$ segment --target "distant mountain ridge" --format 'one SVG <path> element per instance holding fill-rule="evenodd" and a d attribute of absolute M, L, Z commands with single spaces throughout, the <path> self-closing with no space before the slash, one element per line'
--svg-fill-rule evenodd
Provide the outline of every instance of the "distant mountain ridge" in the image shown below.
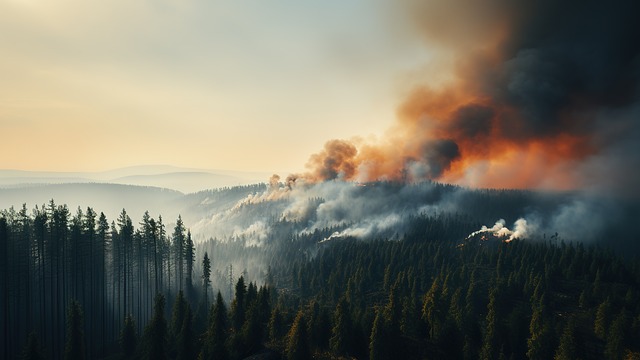
<path fill-rule="evenodd" d="M 19 188 L 36 184 L 109 183 L 126 185 L 147 186 L 172 189 L 185 193 L 197 192 L 203 190 L 265 182 L 272 173 L 258 172 L 249 172 L 215 169 L 207 169 L 185 168 L 167 165 L 146 165 L 128 167 L 96 172 L 66 172 L 44 171 L 32 171 L 8 169 L 0 169 L 0 188 Z"/>

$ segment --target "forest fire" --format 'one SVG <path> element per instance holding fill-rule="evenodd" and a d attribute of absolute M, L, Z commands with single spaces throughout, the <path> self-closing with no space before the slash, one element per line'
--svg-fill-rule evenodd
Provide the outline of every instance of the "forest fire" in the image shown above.
<path fill-rule="evenodd" d="M 413 3 L 407 4 L 416 23 L 416 31 L 428 41 L 427 45 L 441 51 L 450 60 L 448 69 L 453 79 L 444 84 L 418 86 L 398 108 L 396 121 L 382 139 L 374 142 L 329 140 L 321 152 L 312 155 L 307 165 L 309 172 L 300 176 L 310 182 L 338 179 L 357 181 L 387 180 L 409 182 L 433 179 L 473 187 L 509 188 L 574 189 L 597 187 L 607 182 L 600 169 L 637 178 L 637 174 L 621 164 L 638 163 L 638 158 L 628 148 L 635 149 L 639 132 L 634 118 L 639 114 L 637 56 L 640 50 L 638 43 L 630 38 L 632 21 L 624 16 L 624 4 L 607 5 L 594 3 L 582 4 L 578 2 L 531 4 L 524 10 L 499 0 L 482 5 L 464 1 L 442 7 Z M 466 27 L 448 25 L 436 19 L 453 14 L 470 22 Z M 595 19 L 611 25 L 604 29 L 585 25 Z M 633 187 L 615 183 L 616 190 L 634 193 Z"/>

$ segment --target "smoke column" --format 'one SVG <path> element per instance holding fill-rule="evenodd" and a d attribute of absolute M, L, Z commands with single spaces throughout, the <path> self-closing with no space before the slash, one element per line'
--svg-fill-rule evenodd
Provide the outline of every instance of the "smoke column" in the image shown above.
<path fill-rule="evenodd" d="M 425 1 L 403 0 L 390 5 L 411 25 L 413 33 L 423 39 L 426 46 L 441 57 L 451 75 L 449 81 L 416 86 L 399 106 L 395 123 L 381 140 L 371 143 L 343 140 L 328 141 L 323 150 L 311 156 L 307 166 L 309 172 L 298 176 L 308 182 L 336 179 L 355 181 L 389 180 L 410 182 L 431 179 L 475 187 L 562 189 L 599 189 L 624 194 L 638 195 L 640 160 L 640 20 L 640 2 L 625 0 L 600 1 L 594 0 L 493 0 L 485 1 L 471 0 Z"/>

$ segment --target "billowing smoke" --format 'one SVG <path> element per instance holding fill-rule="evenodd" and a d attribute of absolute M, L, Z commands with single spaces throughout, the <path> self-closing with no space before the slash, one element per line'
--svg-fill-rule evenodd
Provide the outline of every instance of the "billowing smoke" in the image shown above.
<path fill-rule="evenodd" d="M 271 241 L 291 240 L 281 238 L 295 234 L 306 236 L 322 233 L 316 242 L 324 242 L 343 238 L 372 239 L 402 239 L 413 227 L 417 218 L 444 216 L 464 216 L 469 225 L 469 229 L 461 229 L 460 240 L 485 233 L 509 241 L 517 238 L 535 241 L 557 234 L 554 238 L 570 241 L 628 240 L 638 235 L 634 227 L 625 226 L 638 215 L 638 206 L 633 204 L 624 205 L 608 198 L 576 192 L 553 193 L 530 191 L 476 190 L 431 182 L 410 183 L 394 182 L 361 183 L 336 180 L 313 183 L 299 183 L 292 186 L 286 183 L 271 183 L 264 186 L 263 190 L 248 194 L 232 203 L 228 203 L 194 224 L 191 230 L 196 234 L 223 239 L 243 239 L 247 245 L 260 246 Z M 482 224 L 492 223 L 497 219 L 501 219 L 492 226 L 484 226 L 474 232 Z"/>
<path fill-rule="evenodd" d="M 486 1 L 466 0 L 404 0 L 390 5 L 410 19 L 413 33 L 422 37 L 426 46 L 434 55 L 433 64 L 447 64 L 437 69 L 450 73 L 448 80 L 429 82 L 415 88 L 399 107 L 397 122 L 380 141 L 373 143 L 343 140 L 330 140 L 322 151 L 312 156 L 308 164 L 309 173 L 300 176 L 309 182 L 337 179 L 358 181 L 393 180 L 409 182 L 432 179 L 469 186 L 499 188 L 598 189 L 639 196 L 640 168 L 640 22 L 640 2 L 625 0 L 540 0 L 490 0 Z"/>
<path fill-rule="evenodd" d="M 401 0 L 389 4 L 415 36 L 419 36 L 432 56 L 420 85 L 411 88 L 397 110 L 397 121 L 378 141 L 331 140 L 308 160 L 308 173 L 290 175 L 283 184 L 275 175 L 264 192 L 249 195 L 227 210 L 219 212 L 195 225 L 204 233 L 251 237 L 256 245 L 280 236 L 273 224 L 288 223 L 301 234 L 312 234 L 327 228 L 318 242 L 346 237 L 367 238 L 401 238 L 411 218 L 425 214 L 466 214 L 477 222 L 461 238 L 480 225 L 506 218 L 473 234 L 487 233 L 510 240 L 517 238 L 541 239 L 558 232 L 562 239 L 582 241 L 637 238 L 637 231 L 625 225 L 637 219 L 640 176 L 640 31 L 640 2 L 631 0 Z M 571 190 L 551 193 L 528 191 L 498 196 L 454 186 L 437 185 L 425 179 L 472 187 Z"/>
<path fill-rule="evenodd" d="M 506 227 L 506 221 L 503 219 L 498 220 L 492 227 L 482 226 L 480 230 L 475 231 L 468 236 L 467 239 L 475 238 L 478 235 L 488 233 L 498 238 L 504 239 L 505 242 L 509 242 L 515 239 L 526 239 L 529 235 L 533 235 L 531 227 L 524 218 L 520 218 L 514 222 L 513 231 Z"/>

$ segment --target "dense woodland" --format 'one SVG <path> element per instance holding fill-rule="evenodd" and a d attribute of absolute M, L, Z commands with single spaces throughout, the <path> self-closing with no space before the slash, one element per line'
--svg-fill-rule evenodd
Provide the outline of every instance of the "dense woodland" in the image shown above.
<path fill-rule="evenodd" d="M 602 246 L 566 243 L 556 234 L 538 239 L 517 240 L 507 243 L 490 236 L 465 237 L 480 226 L 478 220 L 466 214 L 424 214 L 413 217 L 403 235 L 362 241 L 350 237 L 324 241 L 339 228 L 326 228 L 300 233 L 300 224 L 273 217 L 271 239 L 257 244 L 240 236 L 194 244 L 180 217 L 168 227 L 160 216 L 156 219 L 145 213 L 135 225 L 125 210 L 113 222 L 90 208 L 73 213 L 65 206 L 51 203 L 34 209 L 5 210 L 0 213 L 1 358 L 8 359 L 238 359 L 254 356 L 267 359 L 347 358 L 508 359 L 601 359 L 640 358 L 640 263 L 629 257 L 623 258 Z"/>

